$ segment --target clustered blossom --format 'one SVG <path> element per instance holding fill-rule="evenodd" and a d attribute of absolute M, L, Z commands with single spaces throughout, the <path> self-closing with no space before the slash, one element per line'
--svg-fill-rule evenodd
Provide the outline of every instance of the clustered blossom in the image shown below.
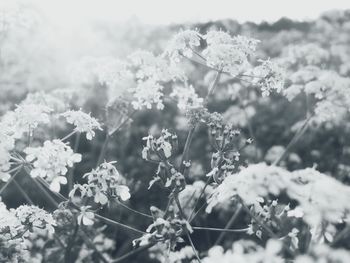
<path fill-rule="evenodd" d="M 178 80 L 184 80 L 185 78 L 183 74 L 176 65 L 170 63 L 160 56 L 156 56 L 150 52 L 143 51 L 139 51 L 129 56 L 131 70 L 135 73 L 134 77 L 136 80 L 136 85 L 129 90 L 134 98 L 132 102 L 134 109 L 139 110 L 145 107 L 150 110 L 155 103 L 157 109 L 161 110 L 164 108 L 163 99 L 163 83 Z"/>
<path fill-rule="evenodd" d="M 190 260 L 195 260 L 195 255 L 191 246 L 186 246 L 177 251 L 172 251 L 168 252 L 166 244 L 158 243 L 156 245 L 150 248 L 150 250 L 149 254 L 150 258 L 158 261 L 159 262 L 174 263 L 193 262 Z"/>
<path fill-rule="evenodd" d="M 323 49 L 315 44 L 302 45 L 292 46 L 287 49 L 286 56 L 280 60 L 288 71 L 288 80 L 289 86 L 284 89 L 283 93 L 288 100 L 292 100 L 301 93 L 313 99 L 307 100 L 314 102 L 309 107 L 309 112 L 313 114 L 312 121 L 317 124 L 328 122 L 339 124 L 346 114 L 348 114 L 350 109 L 348 106 L 350 101 L 349 93 L 350 79 L 339 75 L 337 72 L 324 69 L 324 63 L 328 61 L 330 56 L 328 51 Z"/>
<path fill-rule="evenodd" d="M 309 253 L 305 255 L 301 255 L 297 256 L 294 262 L 297 263 L 317 263 L 321 262 L 334 263 L 346 263 L 349 261 L 350 255 L 349 251 L 344 249 L 336 249 L 332 248 L 325 244 L 316 244 L 310 249 Z"/>
<path fill-rule="evenodd" d="M 193 30 L 184 30 L 175 35 L 171 41 L 169 42 L 165 52 L 166 56 L 167 55 L 173 60 L 178 62 L 181 55 L 188 57 L 192 57 L 193 53 L 193 49 L 200 46 L 200 41 L 202 37 L 197 31 Z"/>
<path fill-rule="evenodd" d="M 281 92 L 284 86 L 285 77 L 285 73 L 281 67 L 279 66 L 274 62 L 270 60 L 264 60 L 266 61 L 261 61 L 261 65 L 258 66 L 254 68 L 253 72 L 254 76 L 252 80 L 252 83 L 258 85 L 260 88 L 262 92 L 262 96 L 269 96 L 271 92 L 272 91 L 276 91 L 277 93 Z"/>
<path fill-rule="evenodd" d="M 267 243 L 265 249 L 257 245 L 251 241 L 241 241 L 233 243 L 232 249 L 228 250 L 225 252 L 223 248 L 219 246 L 212 247 L 208 252 L 208 256 L 202 259 L 202 263 L 211 263 L 220 262 L 225 263 L 238 262 L 261 263 L 283 263 L 284 259 L 278 254 L 281 252 L 282 246 L 281 242 L 276 240 L 270 239 Z"/>
<path fill-rule="evenodd" d="M 40 177 L 44 179 L 50 183 L 50 189 L 56 192 L 60 192 L 60 184 L 67 184 L 67 178 L 63 176 L 68 172 L 67 167 L 73 167 L 74 163 L 77 163 L 81 161 L 81 155 L 74 153 L 72 149 L 66 144 L 59 140 L 56 139 L 52 141 L 45 141 L 42 147 L 28 147 L 23 151 L 27 154 L 26 159 L 28 162 L 32 162 L 33 168 L 29 174 L 33 177 Z"/>
<path fill-rule="evenodd" d="M 73 92 L 72 90 L 64 89 L 54 89 L 49 92 L 37 91 L 39 92 L 29 93 L 27 96 L 21 103 L 22 104 L 27 105 L 42 105 L 48 107 L 53 110 L 54 113 L 60 112 L 64 112 L 69 106 L 69 101 L 71 98 Z"/>
<path fill-rule="evenodd" d="M 72 199 L 78 191 L 80 194 L 81 198 L 87 197 L 89 198 L 93 198 L 95 203 L 98 203 L 102 205 L 107 205 L 108 201 L 112 199 L 119 198 L 124 201 L 128 200 L 130 197 L 129 189 L 126 185 L 122 185 L 124 180 L 117 170 L 114 165 L 115 162 L 104 162 L 95 170 L 94 170 L 82 176 L 88 180 L 87 184 L 79 185 L 81 184 L 76 184 L 72 190 L 69 195 Z"/>
<path fill-rule="evenodd" d="M 26 262 L 30 261 L 30 257 L 29 252 L 30 246 L 28 230 L 32 233 L 36 233 L 42 230 L 45 230 L 52 234 L 54 233 L 54 227 L 56 223 L 51 214 L 35 206 L 24 205 L 20 206 L 16 209 L 7 209 L 4 203 L 0 201 L 0 248 L 1 246 L 0 255 L 0 259 L 5 262 Z"/>
<path fill-rule="evenodd" d="M 236 174 L 233 173 L 229 174 L 213 193 L 208 202 L 209 204 L 206 210 L 208 213 L 217 204 L 238 196 L 248 205 L 254 204 L 259 197 L 264 197 L 271 193 L 272 194 L 277 195 L 288 186 L 288 179 L 286 175 L 288 172 L 281 168 L 273 166 L 268 166 L 263 163 L 259 164 L 251 165 Z"/>
<path fill-rule="evenodd" d="M 16 217 L 14 212 L 7 209 L 5 204 L 0 201 L 0 248 L 1 246 L 0 255 L 0 259 L 8 260 L 8 262 L 24 262 L 29 260 L 29 254 L 26 246 L 24 241 L 22 237 L 22 233 L 24 233 L 24 226 L 22 225 L 20 220 Z"/>
<path fill-rule="evenodd" d="M 168 210 L 165 215 L 163 211 L 153 206 L 150 208 L 152 215 L 153 219 L 153 223 L 149 225 L 147 229 L 145 234 L 140 238 L 133 240 L 133 244 L 134 246 L 138 245 L 143 246 L 152 243 L 156 243 L 160 242 L 166 245 L 169 250 L 175 248 L 176 244 L 183 241 L 182 237 L 181 237 L 184 232 L 192 233 L 193 229 L 187 220 L 179 218 L 176 214 L 172 206 Z"/>
<path fill-rule="evenodd" d="M 284 50 L 285 56 L 284 60 L 289 64 L 294 65 L 301 65 L 305 66 L 310 65 L 320 65 L 328 60 L 330 56 L 328 51 L 322 48 L 318 45 L 313 43 L 309 43 L 307 44 L 290 46 L 288 47 Z"/>
<path fill-rule="evenodd" d="M 44 210 L 32 205 L 32 206 L 27 205 L 23 205 L 18 207 L 15 211 L 15 216 L 19 219 L 21 223 L 30 229 L 34 229 L 36 228 L 43 229 L 47 229 L 50 233 L 54 233 L 54 227 L 56 223 L 51 214 L 50 214 Z"/>
<path fill-rule="evenodd" d="M 13 111 L 11 111 L 4 115 L 2 119 L 2 123 L 7 126 L 11 128 L 12 135 L 15 138 L 21 138 L 23 134 L 27 133 L 31 136 L 35 128 L 37 128 L 39 124 L 48 124 L 50 121 L 50 114 L 53 110 L 47 106 L 38 104 L 21 104 Z"/>
<path fill-rule="evenodd" d="M 151 109 L 153 104 L 155 104 L 157 109 L 160 110 L 164 109 L 163 99 L 163 95 L 162 90 L 163 90 L 163 86 L 152 80 L 147 80 L 149 81 L 139 82 L 138 84 L 133 90 L 133 94 L 134 100 L 132 101 L 132 105 L 135 110 L 140 110 L 144 107 L 148 109 Z"/>
<path fill-rule="evenodd" d="M 241 36 L 232 37 L 227 33 L 220 31 L 210 31 L 202 38 L 206 39 L 207 44 L 207 48 L 203 50 L 203 56 L 205 57 L 207 65 L 216 69 L 220 71 L 226 72 L 233 76 L 237 75 L 241 72 L 248 67 L 248 56 L 252 54 L 255 50 L 258 40 L 248 38 Z"/>
<path fill-rule="evenodd" d="M 5 133 L 7 126 L 0 124 L 0 180 L 2 181 L 6 181 L 10 178 L 10 174 L 7 172 L 10 170 L 11 164 L 10 166 L 10 161 L 11 157 L 10 152 L 14 147 L 14 139 L 10 136 Z"/>
<path fill-rule="evenodd" d="M 243 71 L 248 68 L 249 64 L 248 61 L 248 57 L 254 53 L 257 45 L 261 41 L 243 36 L 239 36 L 231 37 L 228 33 L 221 31 L 210 31 L 206 34 L 202 35 L 196 31 L 192 30 L 186 30 L 177 34 L 169 43 L 165 53 L 167 55 L 173 60 L 178 62 L 181 55 L 190 58 L 195 54 L 199 60 L 203 60 L 208 66 L 220 71 L 227 73 L 233 76 L 236 76 Z M 204 50 L 197 50 L 201 45 L 201 40 L 206 43 Z"/>
<path fill-rule="evenodd" d="M 350 206 L 345 197 L 350 195 L 350 187 L 345 185 L 333 178 L 317 171 L 311 168 L 290 172 L 282 168 L 274 166 L 268 166 L 263 163 L 252 165 L 238 173 L 229 175 L 218 187 L 210 198 L 208 202 L 207 212 L 210 212 L 213 207 L 220 203 L 231 199 L 237 197 L 241 198 L 246 204 L 252 205 L 262 198 L 266 198 L 270 195 L 278 196 L 281 192 L 286 192 L 291 199 L 297 201 L 298 205 L 295 210 L 292 210 L 288 213 L 292 216 L 296 214 L 303 215 L 303 219 L 312 227 L 316 227 L 322 222 L 327 222 L 335 224 L 343 221 L 350 214 Z M 328 205 L 332 203 L 332 208 Z"/>
<path fill-rule="evenodd" d="M 170 133 L 167 129 L 163 129 L 160 136 L 157 139 L 150 135 L 142 139 L 146 141 L 146 145 L 142 151 L 142 158 L 147 161 L 158 163 L 158 168 L 156 174 L 149 184 L 150 189 L 155 182 L 160 182 L 166 187 L 175 187 L 179 189 L 183 189 L 185 185 L 185 180 L 184 175 L 175 169 L 168 161 L 176 152 L 178 148 L 178 140 L 177 135 Z M 189 166 L 184 163 L 185 167 L 189 168 Z"/>
<path fill-rule="evenodd" d="M 178 100 L 177 104 L 179 109 L 184 110 L 188 109 L 189 108 L 198 108 L 202 107 L 204 100 L 203 98 L 200 98 L 193 87 L 194 86 L 187 86 L 189 87 L 183 86 L 175 86 L 173 89 L 172 94 L 171 92 L 170 97 L 174 97 Z"/>
<path fill-rule="evenodd" d="M 157 139 L 153 137 L 153 134 L 143 138 L 143 140 L 146 141 L 146 145 L 143 149 L 142 154 L 142 158 L 146 160 L 152 160 L 152 155 L 156 155 L 157 152 L 166 158 L 170 158 L 172 156 L 173 152 L 177 146 L 177 137 L 175 134 L 171 134 L 167 129 L 163 129 L 160 136 Z"/>
<path fill-rule="evenodd" d="M 76 111 L 71 110 L 61 114 L 62 116 L 66 118 L 67 122 L 73 124 L 75 127 L 75 131 L 83 133 L 84 132 L 86 132 L 86 137 L 88 140 L 92 140 L 92 139 L 95 135 L 95 131 L 93 130 L 102 130 L 100 123 L 94 118 L 89 114 L 87 114 L 81 111 L 82 110 Z"/>

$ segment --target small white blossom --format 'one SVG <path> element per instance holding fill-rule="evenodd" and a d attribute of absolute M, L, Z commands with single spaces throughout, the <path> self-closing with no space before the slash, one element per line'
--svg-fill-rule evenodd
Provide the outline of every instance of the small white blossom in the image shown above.
<path fill-rule="evenodd" d="M 61 115 L 65 117 L 68 123 L 70 123 L 74 125 L 77 132 L 82 132 L 80 133 L 86 132 L 86 137 L 88 140 L 92 140 L 92 139 L 95 135 L 95 131 L 93 130 L 102 130 L 100 123 L 94 118 L 89 114 L 87 114 L 81 111 L 82 110 L 76 111 L 71 111 L 73 110 L 62 113 Z"/>
<path fill-rule="evenodd" d="M 281 92 L 284 86 L 285 77 L 285 73 L 283 69 L 274 62 L 270 60 L 264 60 L 266 61 L 261 61 L 261 65 L 258 66 L 254 68 L 253 72 L 254 76 L 253 79 L 253 83 L 259 86 L 262 92 L 263 97 L 264 96 L 270 96 L 268 95 L 272 92 L 270 91 L 276 91 L 277 93 Z"/>
<path fill-rule="evenodd" d="M 22 205 L 15 210 L 15 214 L 17 218 L 21 221 L 22 224 L 31 228 L 32 229 L 38 228 L 41 229 L 45 228 L 46 229 L 51 233 L 55 232 L 53 227 L 57 224 L 56 223 L 51 214 L 50 214 L 44 210 L 39 208 L 40 207 L 26 205 Z"/>
<path fill-rule="evenodd" d="M 83 206 L 79 209 L 81 210 L 77 218 L 78 224 L 82 224 L 87 226 L 95 224 L 94 223 L 94 217 L 95 217 L 93 212 L 87 210 L 91 208 L 90 206 Z"/>
<path fill-rule="evenodd" d="M 178 101 L 178 105 L 177 103 L 179 109 L 184 110 L 188 108 L 198 108 L 202 106 L 204 101 L 203 98 L 200 98 L 195 91 L 193 87 L 193 86 L 184 87 L 180 86 L 175 86 L 170 96 L 173 97 L 177 98 Z"/>
<path fill-rule="evenodd" d="M 2 119 L 2 123 L 7 126 L 11 130 L 12 134 L 10 134 L 16 138 L 21 138 L 24 133 L 31 135 L 35 128 L 37 128 L 39 124 L 48 124 L 50 121 L 50 114 L 52 111 L 52 109 L 44 105 L 32 104 L 21 104 L 13 111 L 11 111 L 4 115 Z"/>
<path fill-rule="evenodd" d="M 80 192 L 81 197 L 92 197 L 95 203 L 99 203 L 102 205 L 106 205 L 110 199 L 113 199 L 117 197 L 124 201 L 130 199 L 130 195 L 129 188 L 125 185 L 122 184 L 124 180 L 115 167 L 113 162 L 104 162 L 95 170 L 94 170 L 82 176 L 88 180 L 87 184 L 82 185 L 76 184 L 72 190 L 69 195 L 72 199 L 75 196 L 76 192 Z"/>
<path fill-rule="evenodd" d="M 52 141 L 45 141 L 43 147 L 28 147 L 23 151 L 27 154 L 26 159 L 28 162 L 32 162 L 33 168 L 29 174 L 33 177 L 40 177 L 44 179 L 50 183 L 51 190 L 58 192 L 60 191 L 60 184 L 66 184 L 67 180 L 64 176 L 68 171 L 67 167 L 73 167 L 74 163 L 81 162 L 81 155 L 74 153 L 72 149 L 66 144 L 59 140 L 54 140 Z"/>
<path fill-rule="evenodd" d="M 181 55 L 183 55 L 187 57 L 192 57 L 193 53 L 193 49 L 199 46 L 200 46 L 200 40 L 202 37 L 199 33 L 199 32 L 192 30 L 184 30 L 175 35 L 171 41 L 169 43 L 166 49 L 165 54 L 175 61 L 178 62 Z"/>
<path fill-rule="evenodd" d="M 133 108 L 136 110 L 140 110 L 143 108 L 151 109 L 153 104 L 155 104 L 157 109 L 161 110 L 164 108 L 163 99 L 162 101 L 163 96 L 162 89 L 163 91 L 163 86 L 151 80 L 147 80 L 149 81 L 140 81 L 137 85 L 133 90 L 133 96 L 135 100 L 132 101 Z"/>

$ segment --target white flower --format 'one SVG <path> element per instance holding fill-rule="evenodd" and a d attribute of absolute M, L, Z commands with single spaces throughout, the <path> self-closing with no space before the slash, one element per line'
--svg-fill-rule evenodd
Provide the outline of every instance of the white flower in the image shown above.
<path fill-rule="evenodd" d="M 162 100 L 163 96 L 162 89 L 163 91 L 163 86 L 152 80 L 148 80 L 146 81 L 142 81 L 138 82 L 137 86 L 133 89 L 132 93 L 135 100 L 132 101 L 133 108 L 136 110 L 140 110 L 144 107 L 148 108 L 146 109 L 151 109 L 153 104 L 156 104 L 156 108 L 160 110 L 164 109 L 164 105 Z"/>
<path fill-rule="evenodd" d="M 56 223 L 51 214 L 50 214 L 44 210 L 39 208 L 36 206 L 22 205 L 15 210 L 15 214 L 17 218 L 21 221 L 22 224 L 27 226 L 31 228 L 32 229 L 38 228 L 42 229 L 43 228 L 47 229 L 50 233 L 54 233 L 54 228 L 52 227 L 56 225 Z"/>
<path fill-rule="evenodd" d="M 86 132 L 86 137 L 88 140 L 92 140 L 92 139 L 95 135 L 95 131 L 93 130 L 102 130 L 100 123 L 94 118 L 89 114 L 84 113 L 81 110 L 77 111 L 73 111 L 71 110 L 60 114 L 65 117 L 68 123 L 75 125 L 75 130 L 79 132 Z"/>
<path fill-rule="evenodd" d="M 302 217 L 313 228 L 322 222 L 337 223 L 342 222 L 346 217 L 350 215 L 350 205 L 346 197 L 350 195 L 350 187 L 345 185 L 333 178 L 310 168 L 291 172 L 281 168 L 260 163 L 260 164 L 251 165 L 236 174 L 232 174 L 226 177 L 222 183 L 214 191 L 208 202 L 207 212 L 210 212 L 213 207 L 219 203 L 222 203 L 238 196 L 248 205 L 252 205 L 258 197 L 266 197 L 270 194 L 277 196 L 282 192 L 286 192 L 291 199 L 298 201 L 298 206 L 293 210 L 288 212 L 288 216 Z"/>
<path fill-rule="evenodd" d="M 152 53 L 148 51 L 136 51 L 128 57 L 130 61 L 130 66 L 133 72 L 135 72 L 135 78 L 141 81 L 152 80 L 156 82 L 167 82 L 178 79 L 183 81 L 185 78 L 184 74 L 177 65 L 173 63 L 169 63 L 169 61 L 162 57 L 156 56 Z"/>
<path fill-rule="evenodd" d="M 287 63 L 294 64 L 305 65 L 319 65 L 324 62 L 326 62 L 329 58 L 329 52 L 318 45 L 313 43 L 309 43 L 307 44 L 290 46 L 285 49 L 287 50 L 284 51 L 287 55 L 285 59 Z"/>
<path fill-rule="evenodd" d="M 177 98 L 178 102 L 178 105 L 177 103 L 179 109 L 184 110 L 188 108 L 198 108 L 202 106 L 204 100 L 198 96 L 198 95 L 195 91 L 192 85 L 186 87 L 179 86 L 175 86 L 170 96 L 173 97 Z"/>
<path fill-rule="evenodd" d="M 236 174 L 229 174 L 214 192 L 208 202 L 207 212 L 210 212 L 213 207 L 217 204 L 231 199 L 236 196 L 239 196 L 247 205 L 254 204 L 258 197 L 266 197 L 269 193 L 277 195 L 288 186 L 288 177 L 286 176 L 289 172 L 281 168 L 273 166 L 268 166 L 263 163 L 251 165 Z"/>
<path fill-rule="evenodd" d="M 33 163 L 33 168 L 29 174 L 33 177 L 40 177 L 52 184 L 50 186 L 52 190 L 59 191 L 60 189 L 60 184 L 64 184 L 68 181 L 61 176 L 67 174 L 67 167 L 72 167 L 76 163 L 81 161 L 81 155 L 74 153 L 72 149 L 66 144 L 59 140 L 54 140 L 52 141 L 45 141 L 43 147 L 27 147 L 24 151 L 27 155 L 26 160 Z"/>
<path fill-rule="evenodd" d="M 35 128 L 40 124 L 48 124 L 50 121 L 50 115 L 49 115 L 52 111 L 52 109 L 44 105 L 36 104 L 21 104 L 13 111 L 7 112 L 2 119 L 2 123 L 10 129 L 12 134 L 8 134 L 16 138 L 20 138 L 25 133 L 31 135 Z"/>
<path fill-rule="evenodd" d="M 116 162 L 104 162 L 95 170 L 94 170 L 82 176 L 88 180 L 87 184 L 82 185 L 78 184 L 74 186 L 73 190 L 72 190 L 69 195 L 72 199 L 78 190 L 80 193 L 81 197 L 93 197 L 95 203 L 99 203 L 102 205 L 106 205 L 110 199 L 113 199 L 117 197 L 124 201 L 130 199 L 130 195 L 129 188 L 123 184 L 124 178 L 120 175 L 118 171 L 113 164 Z"/>
<path fill-rule="evenodd" d="M 178 62 L 181 55 L 183 55 L 187 57 L 192 57 L 193 53 L 193 48 L 200 46 L 200 40 L 202 37 L 197 31 L 191 30 L 184 30 L 175 35 L 169 43 L 166 49 L 165 54 L 175 61 Z"/>
<path fill-rule="evenodd" d="M 228 249 L 225 253 L 223 248 L 219 246 L 215 246 L 208 250 L 208 256 L 202 259 L 202 263 L 214 263 L 218 262 L 223 263 L 242 262 L 257 263 L 283 263 L 284 261 L 282 257 L 278 255 L 282 248 L 282 244 L 277 240 L 270 240 L 266 243 L 266 248 L 263 248 L 251 241 L 238 241 L 233 244 L 232 249 Z"/>
<path fill-rule="evenodd" d="M 279 93 L 283 89 L 285 80 L 285 71 L 276 63 L 270 60 L 264 60 L 266 61 L 261 61 L 261 65 L 258 66 L 254 68 L 253 73 L 254 77 L 253 78 L 253 83 L 259 86 L 262 92 L 263 97 L 264 96 L 268 96 L 272 92 L 270 91 L 275 91 Z"/>
<path fill-rule="evenodd" d="M 220 31 L 209 31 L 204 37 L 207 43 L 207 47 L 202 53 L 206 60 L 208 66 L 212 67 L 235 76 L 245 69 L 246 69 L 249 64 L 248 61 L 248 56 L 252 54 L 255 50 L 256 46 L 259 41 L 254 39 L 248 38 L 241 36 L 232 37 L 227 33 Z"/>
<path fill-rule="evenodd" d="M 95 218 L 94 213 L 87 210 L 91 207 L 89 206 L 83 206 L 79 209 L 81 210 L 77 218 L 78 224 L 81 224 L 89 226 L 89 225 L 93 225 L 94 223 L 93 219 Z"/>

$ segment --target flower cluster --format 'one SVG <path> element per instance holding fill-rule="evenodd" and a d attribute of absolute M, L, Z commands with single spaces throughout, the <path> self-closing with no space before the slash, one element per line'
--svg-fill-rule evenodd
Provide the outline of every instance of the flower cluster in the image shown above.
<path fill-rule="evenodd" d="M 21 104 L 13 111 L 11 111 L 4 115 L 2 119 L 2 123 L 10 129 L 12 133 L 11 135 L 15 138 L 20 138 L 26 133 L 31 136 L 35 128 L 37 128 L 39 124 L 48 124 L 50 121 L 50 114 L 53 110 L 47 106 L 38 104 Z"/>
<path fill-rule="evenodd" d="M 214 192 L 208 202 L 207 212 L 210 212 L 213 207 L 217 204 L 231 199 L 237 197 L 241 198 L 246 204 L 251 205 L 255 203 L 262 198 L 266 198 L 270 195 L 279 196 L 282 192 L 286 192 L 291 199 L 297 201 L 298 205 L 295 209 L 288 212 L 291 215 L 302 215 L 304 220 L 312 227 L 316 227 L 323 222 L 327 222 L 335 224 L 341 222 L 350 214 L 350 207 L 345 197 L 349 195 L 350 191 L 349 187 L 328 176 L 310 168 L 293 172 L 274 166 L 268 166 L 263 163 L 252 165 L 235 174 L 230 174 Z M 335 204 L 329 208 L 330 203 Z"/>
<path fill-rule="evenodd" d="M 175 86 L 173 89 L 172 93 L 170 95 L 171 97 L 175 97 L 178 101 L 177 105 L 180 110 L 185 110 L 189 108 L 198 108 L 202 107 L 204 100 L 198 96 L 193 87 L 193 86 L 184 87 L 180 86 Z"/>
<path fill-rule="evenodd" d="M 33 177 L 40 177 L 44 179 L 50 183 L 50 189 L 56 192 L 60 192 L 60 184 L 67 184 L 67 178 L 63 176 L 68 172 L 67 167 L 73 167 L 74 163 L 81 162 L 81 155 L 74 153 L 72 149 L 66 144 L 59 140 L 56 139 L 52 141 L 45 141 L 42 147 L 28 147 L 23 151 L 27 154 L 26 159 L 28 162 L 32 162 L 33 168 L 29 174 Z"/>
<path fill-rule="evenodd" d="M 70 110 L 61 114 L 62 116 L 66 118 L 67 122 L 73 124 L 75 127 L 75 131 L 80 132 L 86 132 L 86 137 L 88 140 L 92 140 L 92 139 L 95 135 L 95 131 L 93 130 L 102 130 L 100 123 L 94 118 L 89 114 L 84 113 L 80 110 L 78 111 L 74 111 Z"/>
<path fill-rule="evenodd" d="M 279 66 L 274 62 L 270 60 L 264 60 L 266 61 L 261 61 L 261 65 L 258 66 L 254 68 L 253 73 L 254 75 L 252 83 L 253 83 L 259 86 L 262 92 L 262 96 L 269 96 L 271 92 L 272 91 L 276 91 L 277 93 L 281 92 L 284 86 L 285 77 L 285 73 L 280 66 Z"/>
<path fill-rule="evenodd" d="M 207 48 L 203 52 L 203 56 L 205 57 L 207 65 L 216 69 L 220 71 L 226 72 L 233 76 L 237 75 L 248 68 L 248 56 L 252 54 L 255 50 L 258 40 L 248 38 L 241 36 L 232 37 L 227 33 L 220 31 L 211 31 L 202 37 L 207 41 Z"/>
<path fill-rule="evenodd" d="M 350 255 L 349 251 L 344 249 L 334 249 L 324 244 L 316 244 L 307 255 L 300 255 L 296 257 L 295 263 L 316 263 L 320 262 L 335 263 L 345 263 L 349 261 Z"/>
<path fill-rule="evenodd" d="M 282 245 L 279 241 L 270 239 L 268 242 L 265 249 L 257 245 L 251 241 L 242 241 L 234 243 L 231 250 L 224 251 L 222 247 L 216 246 L 210 249 L 207 257 L 202 260 L 203 263 L 208 263 L 221 262 L 225 263 L 238 262 L 265 263 L 283 263 L 284 260 L 279 254 L 282 248 Z"/>
<path fill-rule="evenodd" d="M 10 170 L 11 164 L 10 166 L 10 161 L 11 157 L 10 152 L 14 147 L 14 140 L 12 136 L 7 135 L 6 130 L 8 127 L 0 123 L 0 180 L 2 181 L 6 181 L 10 178 L 10 174 L 7 172 Z"/>
<path fill-rule="evenodd" d="M 76 184 L 72 190 L 69 195 L 72 199 L 78 191 L 80 193 L 81 199 L 85 197 L 89 198 L 93 197 L 95 203 L 98 203 L 102 205 L 107 205 L 108 201 L 117 198 L 119 198 L 124 201 L 128 200 L 130 197 L 129 188 L 125 185 L 122 184 L 124 180 L 117 170 L 114 165 L 115 162 L 103 162 L 99 167 L 84 175 L 83 177 L 87 179 L 87 184 L 79 185 L 81 184 Z"/>
<path fill-rule="evenodd" d="M 193 49 L 200 46 L 200 41 L 202 37 L 197 31 L 193 30 L 183 30 L 174 36 L 170 42 L 169 42 L 165 52 L 166 56 L 167 55 L 173 60 L 178 62 L 180 57 L 181 56 L 192 57 L 193 53 Z"/>
<path fill-rule="evenodd" d="M 34 231 L 32 230 L 36 228 L 43 229 L 47 229 L 50 233 L 54 233 L 54 227 L 56 223 L 51 214 L 47 213 L 46 211 L 35 206 L 34 206 L 23 205 L 18 207 L 15 211 L 15 215 L 20 221 L 22 225 L 29 228 L 30 231 Z"/>
<path fill-rule="evenodd" d="M 181 219 L 177 217 L 174 209 L 171 206 L 166 213 L 155 207 L 150 208 L 153 218 L 153 222 L 146 230 L 147 234 L 145 234 L 140 238 L 133 241 L 134 246 L 138 245 L 142 246 L 151 243 L 156 243 L 161 242 L 171 249 L 175 248 L 176 244 L 183 241 L 182 236 L 184 232 L 192 233 L 193 230 L 189 223 L 185 219 Z"/>

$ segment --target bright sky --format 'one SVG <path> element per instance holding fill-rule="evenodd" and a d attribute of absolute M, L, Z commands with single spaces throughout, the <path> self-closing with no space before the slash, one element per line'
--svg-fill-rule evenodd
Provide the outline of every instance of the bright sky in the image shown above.
<path fill-rule="evenodd" d="M 239 0 L 137 0 L 31 0 L 38 3 L 43 10 L 53 19 L 60 23 L 79 23 L 87 19 L 104 19 L 118 21 L 126 21 L 131 18 L 136 17 L 142 22 L 150 24 L 165 24 L 181 22 L 198 21 L 204 21 L 223 18 L 230 18 L 235 19 L 241 22 L 246 21 L 252 21 L 259 22 L 263 20 L 268 21 L 274 21 L 284 16 L 300 20 L 317 18 L 324 11 L 332 9 L 350 9 L 350 0 Z"/>

